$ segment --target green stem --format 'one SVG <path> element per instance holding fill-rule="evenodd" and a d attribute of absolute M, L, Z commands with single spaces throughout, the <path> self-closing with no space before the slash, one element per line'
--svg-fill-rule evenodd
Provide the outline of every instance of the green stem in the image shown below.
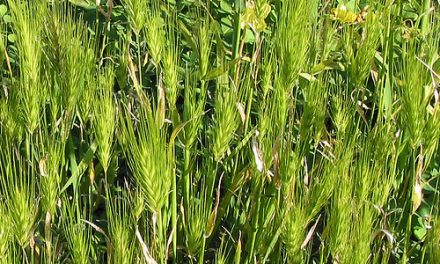
<path fill-rule="evenodd" d="M 46 245 L 47 263 L 52 263 L 52 244 L 51 225 L 51 219 L 52 217 L 50 212 L 48 211 L 46 212 L 45 225 L 45 235 Z"/>
<path fill-rule="evenodd" d="M 190 192 L 190 179 L 189 175 L 190 155 L 190 151 L 191 151 L 189 146 L 186 146 L 184 152 L 184 170 L 183 174 L 184 186 L 184 200 L 185 208 L 188 209 Z"/>
<path fill-rule="evenodd" d="M 173 263 L 177 263 L 178 260 L 177 255 L 177 182 L 176 184 L 177 179 L 176 178 L 175 167 L 173 168 L 172 189 L 172 222 L 173 242 L 173 257 L 174 255 Z"/>
<path fill-rule="evenodd" d="M 204 255 L 206 243 L 206 237 L 203 235 L 202 247 L 201 247 L 199 259 L 199 264 L 203 264 L 204 262 Z"/>
<path fill-rule="evenodd" d="M 248 99 L 246 113 L 245 125 L 244 130 L 244 131 L 245 136 L 248 132 L 248 131 L 250 120 L 251 109 L 253 96 L 254 89 L 250 89 L 250 93 Z"/>
<path fill-rule="evenodd" d="M 78 168 L 76 160 L 74 145 L 72 136 L 71 138 L 70 136 L 68 139 L 67 147 L 68 149 L 68 154 L 70 162 L 70 169 L 72 174 L 75 173 Z M 79 188 L 73 188 L 74 196 L 74 201 L 76 206 L 77 216 L 78 218 L 82 217 L 80 215 L 81 210 L 80 209 L 79 203 L 80 201 L 78 193 L 79 189 L 78 191 Z M 79 182 L 73 185 L 79 186 Z"/>
<path fill-rule="evenodd" d="M 429 0 L 424 0 L 423 2 L 422 9 L 423 15 L 421 25 L 421 30 L 422 36 L 426 36 L 429 32 L 429 27 L 430 17 L 429 12 L 431 5 L 431 1 Z"/>
<path fill-rule="evenodd" d="M 160 211 L 157 214 L 156 224 L 157 230 L 156 229 L 157 249 L 157 255 L 160 256 L 159 263 L 163 263 L 163 264 L 167 263 L 166 245 L 166 241 L 164 239 L 164 234 L 166 234 L 166 230 L 163 230 L 163 223 L 162 210 L 158 210 Z"/>
<path fill-rule="evenodd" d="M 252 226 L 252 230 L 249 254 L 248 259 L 246 262 L 249 263 L 251 262 L 254 256 L 254 252 L 256 239 L 258 229 L 259 221 L 259 217 L 261 202 L 261 194 L 263 190 L 263 183 L 262 181 L 258 183 L 257 192 L 256 192 L 254 197 L 257 197 L 256 205 L 254 213 Z"/>
<path fill-rule="evenodd" d="M 402 264 L 404 264 L 408 262 L 408 249 L 410 246 L 410 236 L 412 232 L 412 225 L 413 205 L 412 198 L 414 185 L 416 180 L 417 170 L 417 156 L 415 153 L 415 149 L 413 149 L 412 158 L 412 172 L 411 176 L 412 176 L 409 182 L 409 186 L 407 188 L 407 201 L 409 201 L 409 205 L 407 206 L 408 210 L 408 218 L 406 227 L 405 238 L 405 243 L 401 261 Z"/>
<path fill-rule="evenodd" d="M 139 91 L 138 91 L 139 93 L 141 89 L 142 90 L 143 85 L 142 84 L 142 66 L 141 55 L 141 51 L 140 38 L 139 37 L 140 31 L 137 35 L 136 33 L 137 50 L 138 59 L 138 63 L 139 81 Z"/>
<path fill-rule="evenodd" d="M 30 133 L 28 133 L 28 134 L 25 141 L 26 147 L 26 158 L 29 163 L 31 160 L 31 142 L 30 142 L 32 134 Z"/>
<path fill-rule="evenodd" d="M 235 6 L 234 25 L 233 46 L 233 50 L 232 59 L 236 59 L 238 56 L 240 43 L 241 33 L 241 13 L 240 15 L 241 9 L 241 5 L 240 0 L 236 0 L 235 2 Z"/>

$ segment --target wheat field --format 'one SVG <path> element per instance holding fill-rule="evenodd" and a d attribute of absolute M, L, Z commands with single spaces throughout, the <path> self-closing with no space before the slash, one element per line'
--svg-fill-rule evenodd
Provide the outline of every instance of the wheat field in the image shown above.
<path fill-rule="evenodd" d="M 145 263 L 149 264 L 180 263 L 327 263 L 335 264 L 388 263 L 440 263 L 440 213 L 439 208 L 440 140 L 440 2 L 427 0 L 97 0 L 0 0 L 0 263 Z"/>

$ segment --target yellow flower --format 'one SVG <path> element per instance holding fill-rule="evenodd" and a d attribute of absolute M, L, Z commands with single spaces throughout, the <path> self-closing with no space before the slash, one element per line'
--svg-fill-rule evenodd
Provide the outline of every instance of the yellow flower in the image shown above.
<path fill-rule="evenodd" d="M 331 19 L 339 21 L 343 23 L 347 23 L 351 24 L 356 23 L 360 23 L 364 22 L 366 17 L 368 13 L 368 6 L 364 7 L 362 11 L 358 14 L 357 14 L 352 11 L 348 10 L 346 6 L 342 5 L 341 5 L 336 8 L 332 8 L 332 14 L 330 15 Z"/>
<path fill-rule="evenodd" d="M 271 10 L 271 6 L 267 3 L 262 4 L 259 6 L 254 3 L 254 1 L 250 0 L 252 1 L 247 1 L 245 11 L 241 18 L 241 27 L 244 28 L 248 26 L 256 32 L 262 32 L 266 27 L 267 26 L 265 22 L 266 17 L 268 16 Z"/>

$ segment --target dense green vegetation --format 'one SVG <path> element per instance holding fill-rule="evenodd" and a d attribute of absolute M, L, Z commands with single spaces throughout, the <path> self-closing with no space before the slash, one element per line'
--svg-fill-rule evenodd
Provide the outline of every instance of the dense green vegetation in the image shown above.
<path fill-rule="evenodd" d="M 344 1 L 296 0 L 0 0 L 0 263 L 341 263 L 436 263 L 440 262 L 439 161 L 440 117 L 440 20 L 438 2 L 427 0 L 358 0 Z"/>

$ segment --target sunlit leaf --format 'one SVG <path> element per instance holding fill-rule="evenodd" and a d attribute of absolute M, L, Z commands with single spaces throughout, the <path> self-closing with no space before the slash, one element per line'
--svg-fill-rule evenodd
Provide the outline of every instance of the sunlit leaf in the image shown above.
<path fill-rule="evenodd" d="M 7 13 L 7 9 L 8 10 L 6 5 L 0 5 L 0 17 L 2 17 Z"/>

